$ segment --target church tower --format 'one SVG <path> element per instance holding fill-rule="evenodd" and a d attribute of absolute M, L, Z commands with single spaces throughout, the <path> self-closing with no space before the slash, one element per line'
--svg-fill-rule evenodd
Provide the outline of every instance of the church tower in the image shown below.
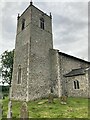
<path fill-rule="evenodd" d="M 52 17 L 50 13 L 50 16 L 45 13 L 34 6 L 32 2 L 30 2 L 30 4 L 28 8 L 20 15 L 18 15 L 17 22 L 17 29 L 16 38 L 15 51 L 14 58 L 13 73 L 12 80 L 11 95 L 11 99 L 21 100 L 30 101 L 28 100 L 33 100 L 38 98 L 47 97 L 49 93 L 50 89 L 50 61 L 49 50 L 52 49 L 53 49 L 52 34 Z"/>

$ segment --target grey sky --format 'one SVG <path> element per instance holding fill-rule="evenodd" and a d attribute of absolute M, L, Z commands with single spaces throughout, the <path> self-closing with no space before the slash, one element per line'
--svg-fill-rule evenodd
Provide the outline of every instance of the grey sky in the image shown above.
<path fill-rule="evenodd" d="M 42 10 L 48 14 L 50 13 L 48 12 L 52 12 L 53 20 L 53 34 L 54 48 L 66 53 L 83 59 L 88 60 L 88 3 L 83 0 L 83 2 L 58 2 L 57 1 L 55 2 L 34 2 L 34 5 Z M 0 54 L 6 50 L 11 50 L 14 48 L 15 42 L 16 29 L 17 19 L 17 14 L 20 13 L 20 14 L 28 7 L 29 3 L 30 2 L 21 2 L 16 0 L 16 2 L 4 2 L 0 3 L 0 11 L 2 11 L 0 15 L 0 20 L 2 24 L 0 24 L 0 26 L 2 25 L 1 29 L 0 30 Z M 37 0 L 39 1 L 41 0 Z"/>

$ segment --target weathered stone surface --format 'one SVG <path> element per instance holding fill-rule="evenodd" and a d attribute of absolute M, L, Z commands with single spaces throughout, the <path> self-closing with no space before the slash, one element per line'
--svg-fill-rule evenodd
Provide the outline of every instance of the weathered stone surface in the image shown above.
<path fill-rule="evenodd" d="M 69 72 L 73 69 L 75 69 L 83 67 L 88 67 L 89 65 L 88 63 L 80 59 L 75 58 L 64 54 L 63 53 L 59 53 L 60 57 L 59 55 L 60 63 L 60 78 L 61 82 L 62 86 L 61 84 L 62 90 L 62 94 L 64 95 L 76 97 L 88 97 L 88 79 L 89 81 L 88 77 L 88 73 L 87 71 L 85 75 L 81 75 L 69 77 L 64 77 L 64 73 L 65 74 Z M 74 80 L 78 80 L 79 82 L 80 89 L 75 89 L 74 86 Z"/>
<path fill-rule="evenodd" d="M 67 96 L 61 96 L 60 99 L 60 103 L 66 105 L 67 103 Z"/>
<path fill-rule="evenodd" d="M 1 101 L 0 102 L 0 118 L 2 118 L 3 114 L 3 105 Z"/>
<path fill-rule="evenodd" d="M 21 100 L 25 100 L 27 101 L 43 97 L 47 97 L 49 93 L 50 75 L 50 64 L 49 53 L 49 49 L 52 49 L 53 45 L 52 38 L 52 25 L 50 16 L 47 15 L 42 12 L 35 7 L 34 6 L 30 6 L 19 19 L 18 22 L 17 30 L 16 43 L 14 61 L 14 65 L 12 83 L 11 93 L 12 92 L 11 98 L 14 99 Z M 21 65 L 21 84 L 17 84 L 18 65 Z M 45 21 L 45 28 L 43 31 L 40 27 L 39 21 L 41 17 L 44 17 Z M 26 21 L 25 28 L 22 32 L 21 28 L 22 22 L 23 17 Z"/>
<path fill-rule="evenodd" d="M 20 114 L 20 119 L 23 120 L 28 120 L 29 118 L 29 114 L 28 107 L 26 102 L 24 102 L 21 107 Z"/>
<path fill-rule="evenodd" d="M 10 100 L 8 104 L 8 109 L 7 118 L 12 118 L 12 102 Z"/>
<path fill-rule="evenodd" d="M 48 103 L 53 103 L 54 101 L 53 94 L 51 92 L 48 97 Z"/>

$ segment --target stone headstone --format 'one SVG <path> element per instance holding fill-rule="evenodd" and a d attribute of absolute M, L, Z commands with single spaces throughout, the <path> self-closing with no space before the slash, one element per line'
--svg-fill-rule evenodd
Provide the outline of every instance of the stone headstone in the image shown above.
<path fill-rule="evenodd" d="M 63 103 L 64 105 L 67 104 L 67 96 L 61 96 L 60 100 L 62 105 Z"/>
<path fill-rule="evenodd" d="M 53 95 L 54 94 L 50 93 L 48 98 L 48 102 L 51 103 L 53 103 Z"/>
<path fill-rule="evenodd" d="M 2 100 L 3 96 L 1 92 L 0 95 L 0 100 Z"/>
<path fill-rule="evenodd" d="M 3 105 L 4 104 L 0 103 L 0 118 L 2 118 L 3 114 Z"/>
<path fill-rule="evenodd" d="M 8 109 L 7 118 L 12 118 L 12 102 L 10 100 L 8 104 Z"/>
<path fill-rule="evenodd" d="M 29 118 L 29 114 L 28 107 L 26 102 L 24 102 L 21 107 L 20 114 L 20 119 L 23 120 L 28 120 Z"/>

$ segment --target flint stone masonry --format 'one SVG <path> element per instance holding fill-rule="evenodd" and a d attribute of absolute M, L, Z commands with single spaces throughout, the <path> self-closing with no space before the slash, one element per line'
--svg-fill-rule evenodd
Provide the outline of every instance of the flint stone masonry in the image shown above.
<path fill-rule="evenodd" d="M 47 15 L 42 12 L 32 5 L 33 6 L 29 6 L 28 8 L 20 17 L 17 24 L 17 30 L 16 43 L 14 61 L 14 65 L 12 83 L 11 93 L 12 99 L 22 100 L 26 100 L 26 101 L 35 99 L 43 97 L 48 97 L 50 81 L 50 66 L 49 49 L 53 49 L 52 38 L 52 25 L 50 16 Z M 17 84 L 18 65 L 21 65 L 21 84 Z M 45 21 L 45 29 L 43 30 L 40 28 L 39 21 L 41 17 L 43 17 Z M 24 18 L 26 22 L 25 27 L 25 28 L 22 32 L 21 29 L 22 20 Z"/>
<path fill-rule="evenodd" d="M 73 69 L 77 69 L 83 67 L 83 68 L 90 67 L 90 63 L 86 61 L 80 59 L 66 54 L 61 52 L 58 50 L 53 49 L 53 44 L 52 23 L 52 19 L 51 15 L 52 14 L 48 15 L 39 9 L 34 6 L 35 5 L 30 4 L 28 8 L 18 17 L 17 23 L 17 27 L 16 42 L 15 46 L 14 63 L 13 67 L 12 86 L 10 92 L 11 99 L 26 101 L 34 100 L 40 98 L 48 98 L 51 89 L 51 87 L 53 92 L 53 96 L 58 97 L 64 95 L 78 97 L 90 97 L 90 93 L 88 96 L 88 83 L 90 83 L 89 79 L 88 78 L 88 71 L 85 75 L 81 75 L 69 77 L 65 77 L 64 75 L 68 73 Z M 19 64 L 21 67 L 21 82 L 22 83 L 18 84 L 18 70 Z M 76 90 L 74 87 L 73 82 L 74 80 L 78 80 L 80 85 L 80 89 Z M 44 28 L 43 30 L 40 26 L 40 19 L 43 18 L 44 20 Z M 23 18 L 25 21 L 25 25 L 23 31 L 22 28 L 22 22 Z"/>
<path fill-rule="evenodd" d="M 12 102 L 10 100 L 8 104 L 8 109 L 7 118 L 12 118 Z"/>
<path fill-rule="evenodd" d="M 20 114 L 20 119 L 23 120 L 28 120 L 29 118 L 29 114 L 28 107 L 26 102 L 24 102 L 21 107 Z"/>
<path fill-rule="evenodd" d="M 61 94 L 65 94 L 66 91 L 66 95 L 76 97 L 88 97 L 88 86 L 89 88 L 88 83 L 88 79 L 89 81 L 88 76 L 88 71 L 85 75 L 81 75 L 69 77 L 64 77 L 64 73 L 65 74 L 69 72 L 73 69 L 81 68 L 85 67 L 85 68 L 90 66 L 88 63 L 88 62 L 83 61 L 83 60 L 72 57 L 67 55 L 63 53 L 59 53 L 60 55 L 60 65 L 61 71 L 60 78 L 61 76 L 62 89 L 63 93 Z M 80 84 L 80 89 L 76 90 L 75 88 L 74 90 L 74 80 L 78 80 Z"/>

